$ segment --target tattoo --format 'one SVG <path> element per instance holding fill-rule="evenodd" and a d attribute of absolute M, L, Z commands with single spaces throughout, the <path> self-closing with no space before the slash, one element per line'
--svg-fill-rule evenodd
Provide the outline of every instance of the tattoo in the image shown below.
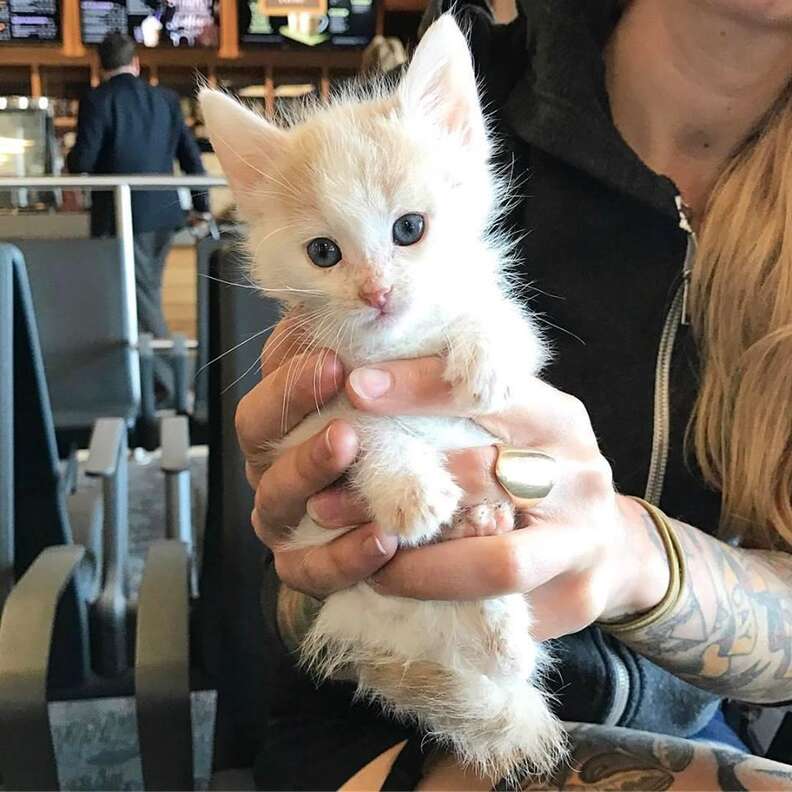
<path fill-rule="evenodd" d="M 736 549 L 685 524 L 672 520 L 685 555 L 688 573 L 686 585 L 676 606 L 659 622 L 619 637 L 635 649 L 687 681 L 721 695 L 761 703 L 775 702 L 792 698 L 792 555 L 781 552 Z"/>
<path fill-rule="evenodd" d="M 570 760 L 555 771 L 551 779 L 525 781 L 519 788 L 525 792 L 532 790 L 641 790 L 698 789 L 739 791 L 754 789 L 792 789 L 792 768 L 730 749 L 683 739 L 614 727 L 577 724 L 568 726 L 572 752 Z"/>

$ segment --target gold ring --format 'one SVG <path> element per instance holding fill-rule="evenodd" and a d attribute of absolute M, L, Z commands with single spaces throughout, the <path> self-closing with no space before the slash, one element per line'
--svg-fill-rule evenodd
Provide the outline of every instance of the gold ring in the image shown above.
<path fill-rule="evenodd" d="M 497 445 L 497 459 L 495 467 L 495 474 L 499 482 L 511 497 L 517 507 L 524 509 L 532 508 L 550 493 L 556 480 L 557 464 L 554 458 L 541 452 L 501 445 Z"/>

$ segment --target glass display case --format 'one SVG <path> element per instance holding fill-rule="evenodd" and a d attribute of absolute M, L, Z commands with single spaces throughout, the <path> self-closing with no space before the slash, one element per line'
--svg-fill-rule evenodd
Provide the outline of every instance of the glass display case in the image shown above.
<path fill-rule="evenodd" d="M 26 97 L 0 97 L 0 176 L 29 176 L 58 175 L 61 169 L 61 160 L 56 141 L 55 127 L 51 102 L 45 98 L 33 99 Z M 39 209 L 55 205 L 57 197 L 53 191 L 37 191 L 22 189 L 11 192 L 0 192 L 0 209 Z"/>

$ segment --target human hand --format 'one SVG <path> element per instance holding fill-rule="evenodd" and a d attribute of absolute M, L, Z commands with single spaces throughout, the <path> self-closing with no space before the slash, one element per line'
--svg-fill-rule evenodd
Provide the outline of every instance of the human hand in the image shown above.
<path fill-rule="evenodd" d="M 545 452 L 556 459 L 558 477 L 550 494 L 530 509 L 518 513 L 518 529 L 499 535 L 460 539 L 401 552 L 371 580 L 381 593 L 422 599 L 471 600 L 518 592 L 529 594 L 536 621 L 534 635 L 539 641 L 574 632 L 597 620 L 613 619 L 652 608 L 664 595 L 670 578 L 665 554 L 650 520 L 641 505 L 614 492 L 610 468 L 600 451 L 586 410 L 579 401 L 534 378 L 507 411 L 473 419 L 507 445 Z M 378 365 L 376 374 L 353 371 L 347 381 L 346 393 L 356 408 L 371 414 L 472 415 L 475 411 L 453 399 L 450 387 L 443 379 L 444 362 L 436 357 Z M 496 448 L 491 446 L 449 453 L 449 468 L 466 493 L 466 502 L 501 501 L 508 497 L 495 476 Z M 312 514 L 322 525 L 350 525 L 365 520 L 365 510 L 348 492 L 335 487 L 310 500 Z"/>
<path fill-rule="evenodd" d="M 304 365 L 294 359 L 300 348 L 296 326 L 287 319 L 279 324 L 265 346 L 262 356 L 263 380 L 241 400 L 236 413 L 237 436 L 246 462 L 246 476 L 256 495 L 251 521 L 259 539 L 273 551 L 275 567 L 280 580 L 290 588 L 321 598 L 369 577 L 390 559 L 396 550 L 396 538 L 379 532 L 373 525 L 364 525 L 323 546 L 301 550 L 283 549 L 289 527 L 296 526 L 304 515 L 308 498 L 332 484 L 354 460 L 357 454 L 357 438 L 351 426 L 341 421 L 334 421 L 307 441 L 284 452 L 273 463 L 268 448 L 308 415 L 333 398 L 343 383 L 343 368 L 338 359 L 326 349 L 310 353 Z M 289 390 L 288 412 L 282 414 L 287 383 Z M 297 371 L 296 380 L 289 379 Z"/>

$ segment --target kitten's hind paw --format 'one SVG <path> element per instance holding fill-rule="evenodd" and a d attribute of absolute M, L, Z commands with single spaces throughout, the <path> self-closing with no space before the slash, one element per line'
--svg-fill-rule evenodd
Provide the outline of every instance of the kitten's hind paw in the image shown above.
<path fill-rule="evenodd" d="M 442 540 L 479 536 L 486 536 L 502 534 L 511 531 L 514 527 L 514 509 L 510 503 L 485 503 L 462 509 L 454 516 L 452 525 L 444 529 L 442 535 Z"/>

